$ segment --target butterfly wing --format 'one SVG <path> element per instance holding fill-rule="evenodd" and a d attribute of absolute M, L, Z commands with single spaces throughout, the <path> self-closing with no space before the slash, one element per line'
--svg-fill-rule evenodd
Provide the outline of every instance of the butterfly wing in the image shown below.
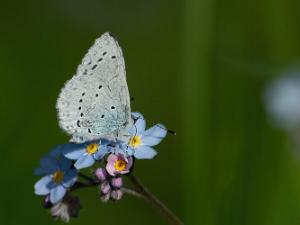
<path fill-rule="evenodd" d="M 125 128 L 132 123 L 131 118 L 130 99 L 126 79 L 125 65 L 122 51 L 117 42 L 109 33 L 105 33 L 95 41 L 94 45 L 89 49 L 78 68 L 76 73 L 71 80 L 67 81 L 58 98 L 57 105 L 59 124 L 62 129 L 72 136 L 71 141 L 78 143 L 101 138 L 112 139 L 116 139 L 120 133 L 124 133 Z"/>

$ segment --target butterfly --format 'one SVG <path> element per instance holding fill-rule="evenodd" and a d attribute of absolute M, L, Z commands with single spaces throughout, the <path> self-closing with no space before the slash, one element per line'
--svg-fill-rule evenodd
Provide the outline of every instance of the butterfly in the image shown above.
<path fill-rule="evenodd" d="M 58 98 L 56 106 L 58 113 L 59 126 L 68 134 L 71 135 L 71 142 L 78 143 L 99 139 L 117 140 L 124 140 L 128 135 L 128 129 L 134 124 L 131 115 L 130 98 L 126 78 L 125 64 L 122 51 L 116 39 L 110 33 L 104 33 L 101 37 L 96 40 L 82 60 L 82 63 L 78 66 L 76 74 L 68 81 L 64 85 Z"/>

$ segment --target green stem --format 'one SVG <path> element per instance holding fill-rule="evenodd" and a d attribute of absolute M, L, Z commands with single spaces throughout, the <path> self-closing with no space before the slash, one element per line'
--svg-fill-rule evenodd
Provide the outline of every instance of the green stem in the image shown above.
<path fill-rule="evenodd" d="M 163 203 L 154 195 L 141 183 L 139 179 L 132 174 L 130 174 L 129 177 L 130 180 L 137 190 L 137 192 L 141 193 L 147 201 L 151 203 L 159 212 L 162 216 L 163 216 L 168 220 L 170 224 L 175 225 L 184 225 L 182 221 Z"/>
<path fill-rule="evenodd" d="M 80 172 L 78 172 L 78 176 L 86 180 L 87 181 L 92 184 L 98 184 L 98 182 L 94 179 L 91 177 Z"/>

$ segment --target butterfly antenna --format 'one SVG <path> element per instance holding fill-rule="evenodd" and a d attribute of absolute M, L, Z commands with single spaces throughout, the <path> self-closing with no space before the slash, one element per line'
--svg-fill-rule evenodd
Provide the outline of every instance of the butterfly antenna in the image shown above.
<path fill-rule="evenodd" d="M 172 130 L 170 130 L 162 126 L 158 125 L 159 127 L 165 130 L 169 133 L 173 135 L 176 135 L 176 132 Z"/>
<path fill-rule="evenodd" d="M 167 129 L 168 133 L 173 134 L 171 135 L 176 135 L 176 132 L 168 129 L 168 131 Z"/>

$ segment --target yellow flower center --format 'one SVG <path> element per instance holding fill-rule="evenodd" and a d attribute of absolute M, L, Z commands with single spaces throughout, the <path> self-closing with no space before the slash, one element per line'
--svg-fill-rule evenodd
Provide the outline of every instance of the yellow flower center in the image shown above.
<path fill-rule="evenodd" d="M 129 141 L 129 146 L 134 147 L 132 148 L 136 148 L 140 146 L 141 142 L 141 137 L 139 136 L 133 136 Z"/>
<path fill-rule="evenodd" d="M 122 171 L 126 169 L 126 167 L 127 163 L 123 160 L 119 159 L 118 161 L 117 159 L 114 165 L 114 168 L 118 171 Z"/>
<path fill-rule="evenodd" d="M 60 183 L 64 178 L 64 173 L 61 171 L 60 170 L 56 171 L 53 175 L 52 178 L 55 183 Z"/>
<path fill-rule="evenodd" d="M 99 144 L 93 143 L 91 144 L 90 144 L 86 147 L 86 151 L 88 154 L 92 154 L 96 153 L 99 147 Z"/>

